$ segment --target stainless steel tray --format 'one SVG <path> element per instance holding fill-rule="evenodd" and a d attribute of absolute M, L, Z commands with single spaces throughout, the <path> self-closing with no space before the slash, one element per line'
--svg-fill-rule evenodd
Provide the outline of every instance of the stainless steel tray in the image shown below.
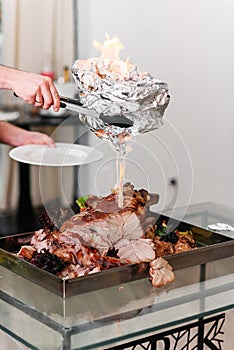
<path fill-rule="evenodd" d="M 29 232 L 0 238 L 0 264 L 6 268 L 26 278 L 60 296 L 67 297 L 109 287 L 147 277 L 148 275 L 148 263 L 135 264 L 131 264 L 124 266 L 73 279 L 63 280 L 52 274 L 39 268 L 20 258 L 16 254 L 19 250 L 21 246 L 29 243 L 34 232 Z M 192 232 L 198 248 L 193 250 L 177 254 L 169 255 L 165 257 L 175 270 L 201 264 L 228 257 L 234 255 L 234 240 L 228 237 L 222 235 L 184 222 L 180 222 L 171 218 L 164 216 L 158 215 L 157 223 L 163 220 L 169 221 L 173 230 L 176 228 L 181 231 L 189 230 Z"/>

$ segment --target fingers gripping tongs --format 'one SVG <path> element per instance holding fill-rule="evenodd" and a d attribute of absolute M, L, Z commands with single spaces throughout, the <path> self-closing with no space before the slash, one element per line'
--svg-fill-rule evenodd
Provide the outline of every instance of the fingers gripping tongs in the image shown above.
<path fill-rule="evenodd" d="M 61 108 L 65 108 L 73 111 L 87 115 L 93 117 L 99 117 L 99 114 L 95 111 L 84 107 L 78 99 L 70 98 L 71 97 L 60 96 L 60 106 Z M 18 96 L 14 91 L 13 95 L 18 98 Z"/>
<path fill-rule="evenodd" d="M 118 125 L 125 128 L 130 127 L 134 124 L 133 123 L 132 121 L 126 117 L 122 115 L 114 116 L 106 116 L 101 113 L 101 114 L 92 109 L 87 108 L 82 105 L 79 99 L 76 99 L 64 96 L 60 96 L 60 108 L 64 108 L 86 115 L 90 117 L 97 118 L 101 119 L 103 122 L 112 125 Z M 19 97 L 15 94 L 14 92 L 14 96 Z M 116 117 L 118 117 L 117 121 Z"/>

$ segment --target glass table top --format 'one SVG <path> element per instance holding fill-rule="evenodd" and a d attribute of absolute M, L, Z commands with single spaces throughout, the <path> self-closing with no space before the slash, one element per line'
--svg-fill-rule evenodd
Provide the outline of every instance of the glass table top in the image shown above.
<path fill-rule="evenodd" d="M 13 336 L 32 349 L 49 350 L 58 349 L 69 350 L 106 349 L 137 338 L 147 336 L 160 330 L 168 329 L 180 324 L 187 323 L 193 320 L 233 308 L 234 302 L 233 294 L 234 286 L 234 256 L 229 257 L 204 264 L 179 269 L 175 271 L 176 278 L 174 282 L 168 286 L 156 289 L 151 284 L 148 278 L 143 278 L 136 281 L 124 283 L 107 288 L 66 298 L 61 297 L 13 272 L 1 266 L 0 271 L 0 282 L 1 286 L 0 299 L 0 311 L 1 327 L 4 331 Z M 194 206 L 194 217 L 198 224 L 198 216 L 202 214 L 204 220 L 204 214 L 203 210 L 198 211 L 198 207 Z M 221 221 L 216 217 L 212 217 L 213 222 Z M 193 207 L 189 207 L 189 215 L 191 215 Z"/>

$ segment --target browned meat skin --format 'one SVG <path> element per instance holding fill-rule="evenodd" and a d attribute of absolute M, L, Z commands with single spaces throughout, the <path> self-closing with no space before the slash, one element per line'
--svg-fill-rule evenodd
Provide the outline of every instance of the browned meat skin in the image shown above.
<path fill-rule="evenodd" d="M 57 230 L 55 229 L 59 230 L 64 221 L 68 219 L 73 213 L 72 209 L 67 208 L 63 208 L 57 207 L 58 208 L 53 208 L 46 210 L 44 210 L 42 214 L 39 216 L 38 220 L 42 228 L 47 229 L 50 231 Z"/>
<path fill-rule="evenodd" d="M 160 257 L 150 262 L 150 266 L 149 275 L 151 282 L 153 286 L 159 288 L 168 284 L 174 281 L 175 277 L 173 270 L 173 269 L 166 260 Z"/>
<path fill-rule="evenodd" d="M 29 245 L 25 246 L 22 246 L 20 250 L 17 254 L 17 255 L 26 259 L 27 260 L 31 260 L 33 256 L 36 251 L 36 249 L 31 246 L 27 246 Z"/>
<path fill-rule="evenodd" d="M 160 240 L 160 237 L 155 237 L 154 242 L 155 247 L 156 257 L 161 257 L 167 255 L 173 254 L 174 252 L 173 244 L 170 242 L 165 242 Z"/>
<path fill-rule="evenodd" d="M 175 244 L 174 249 L 174 253 L 178 253 L 186 251 L 193 249 L 196 249 L 196 244 L 191 236 L 187 235 L 180 234 L 176 234 L 179 236 L 179 239 L 177 243 Z"/>
<path fill-rule="evenodd" d="M 75 264 L 77 263 L 76 257 L 73 251 L 68 248 L 70 247 L 62 247 L 53 251 L 53 254 L 57 255 L 57 256 L 63 260 L 63 261 L 68 262 Z"/>
<path fill-rule="evenodd" d="M 112 193 L 104 198 L 102 197 L 98 197 L 93 195 L 89 195 L 89 196 L 85 203 L 88 207 L 94 211 L 97 210 L 102 213 L 117 213 L 115 212 L 119 211 L 118 204 L 118 200 L 116 194 Z"/>
<path fill-rule="evenodd" d="M 99 197 L 90 195 L 86 201 L 86 205 L 91 209 L 100 211 L 104 213 L 115 213 L 126 209 L 131 210 L 137 213 L 137 215 L 140 215 L 144 209 L 144 208 L 157 203 L 159 198 L 158 194 L 149 194 L 147 190 L 142 189 L 138 190 L 134 189 L 134 186 L 130 183 L 126 183 L 123 187 L 123 209 L 118 208 L 118 190 L 114 189 L 111 194 L 105 197 Z"/>
<path fill-rule="evenodd" d="M 74 278 L 92 273 L 117 267 L 126 265 L 130 262 L 125 261 L 115 258 L 107 256 L 102 256 L 94 250 L 89 247 L 82 246 L 80 250 L 76 253 L 75 260 L 74 262 L 74 256 L 69 260 L 71 264 L 64 269 L 59 276 L 65 278 L 63 277 L 70 278 Z M 58 250 L 53 253 L 63 259 L 67 257 L 67 253 L 65 248 L 64 254 L 60 254 L 63 250 Z"/>
<path fill-rule="evenodd" d="M 82 247 L 75 256 L 70 256 L 70 260 L 67 251 L 66 253 L 66 248 L 63 252 L 61 248 L 54 252 L 54 254 L 58 256 L 64 260 L 69 262 L 71 263 L 68 267 L 69 270 L 71 265 L 81 267 L 83 270 L 85 267 L 85 273 L 86 275 L 98 267 L 99 271 L 108 269 L 125 265 L 129 262 L 126 261 L 111 257 L 107 256 L 102 256 L 89 247 L 82 246 Z M 68 258 L 68 260 L 65 259 Z"/>

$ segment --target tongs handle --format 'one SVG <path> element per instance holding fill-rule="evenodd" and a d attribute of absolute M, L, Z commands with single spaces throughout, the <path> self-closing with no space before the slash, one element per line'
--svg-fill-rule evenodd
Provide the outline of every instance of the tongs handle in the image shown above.
<path fill-rule="evenodd" d="M 94 110 L 89 109 L 83 106 L 79 99 L 76 99 L 64 96 L 60 96 L 60 107 L 62 108 L 66 108 L 82 114 L 84 114 L 93 117 L 99 117 L 99 113 L 98 113 Z"/>
<path fill-rule="evenodd" d="M 65 108 L 67 107 L 66 103 L 68 103 L 75 106 L 80 107 L 82 107 L 82 103 L 81 105 L 80 100 L 64 96 L 60 96 L 60 106 L 61 108 Z"/>

